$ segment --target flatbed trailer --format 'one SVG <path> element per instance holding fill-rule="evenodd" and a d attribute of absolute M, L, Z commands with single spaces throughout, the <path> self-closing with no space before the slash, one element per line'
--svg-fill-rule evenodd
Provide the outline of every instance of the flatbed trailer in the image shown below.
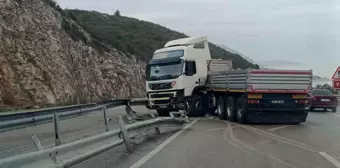
<path fill-rule="evenodd" d="M 202 91 L 206 93 L 205 95 L 210 99 L 210 109 L 216 109 L 219 118 L 244 123 L 249 121 L 254 122 L 271 122 L 275 123 L 279 122 L 290 123 L 296 123 L 305 122 L 308 115 L 308 99 L 306 96 L 312 87 L 312 70 L 232 70 L 229 71 L 214 73 L 208 75 L 207 79 L 201 79 L 200 82 L 201 88 L 194 94 L 203 96 Z M 196 104 L 193 101 L 191 105 Z M 200 101 L 204 103 L 208 102 Z"/>

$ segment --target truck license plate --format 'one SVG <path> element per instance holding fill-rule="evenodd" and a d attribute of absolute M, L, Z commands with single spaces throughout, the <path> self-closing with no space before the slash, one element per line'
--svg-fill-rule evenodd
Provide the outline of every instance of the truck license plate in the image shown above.
<path fill-rule="evenodd" d="M 276 104 L 283 104 L 284 102 L 284 100 L 272 100 L 271 103 Z"/>
<path fill-rule="evenodd" d="M 329 99 L 321 99 L 321 101 L 328 102 L 331 100 Z"/>
<path fill-rule="evenodd" d="M 163 108 L 167 108 L 167 106 L 165 105 L 161 105 L 158 107 Z"/>

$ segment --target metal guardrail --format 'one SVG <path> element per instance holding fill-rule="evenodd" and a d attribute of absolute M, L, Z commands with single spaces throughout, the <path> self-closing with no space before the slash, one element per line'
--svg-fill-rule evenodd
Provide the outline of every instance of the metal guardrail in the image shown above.
<path fill-rule="evenodd" d="M 34 134 L 32 137 L 33 142 L 39 151 L 37 151 L 21 155 L 18 155 L 0 160 L 0 168 L 22 168 L 20 167 L 30 168 L 42 167 L 47 168 L 65 168 L 70 167 L 117 146 L 124 144 L 128 152 L 132 152 L 131 138 L 143 132 L 153 129 L 156 133 L 160 134 L 160 126 L 172 124 L 181 125 L 189 121 L 188 120 L 172 118 L 173 117 L 160 118 L 156 118 L 149 120 L 138 122 L 125 126 L 122 117 L 118 117 L 119 129 L 115 129 L 101 134 L 65 144 L 60 145 L 58 138 L 58 119 L 57 115 L 54 115 L 54 120 L 56 139 L 55 147 L 44 149 L 39 140 Z M 105 109 L 104 111 L 104 118 L 105 116 Z"/>
<path fill-rule="evenodd" d="M 73 110 L 77 110 L 85 108 L 95 107 L 96 105 L 96 103 L 91 103 L 89 104 L 85 104 L 69 106 L 57 107 L 52 108 L 42 109 L 26 110 L 17 112 L 13 111 L 14 112 L 1 112 L 0 115 L 0 121 L 3 121 L 17 119 L 24 118 L 32 116 L 44 115 L 49 114 L 55 112 L 60 112 Z"/>
<path fill-rule="evenodd" d="M 57 114 L 61 119 L 78 116 L 95 111 L 101 109 L 105 106 L 107 108 L 111 108 L 119 106 L 126 105 L 129 101 L 133 102 L 137 104 L 144 104 L 147 100 L 145 97 L 140 99 L 118 99 L 105 101 L 97 103 L 82 105 L 69 107 L 53 108 L 45 110 L 38 111 L 34 111 L 15 113 L 15 112 L 3 115 L 0 115 L 0 132 L 27 126 L 39 124 L 47 122 L 51 122 L 53 118 L 53 113 L 57 113 Z"/>

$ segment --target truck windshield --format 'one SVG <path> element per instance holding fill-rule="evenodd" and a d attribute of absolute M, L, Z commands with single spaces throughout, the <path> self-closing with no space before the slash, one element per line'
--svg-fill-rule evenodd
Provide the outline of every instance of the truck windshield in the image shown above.
<path fill-rule="evenodd" d="M 182 74 L 183 68 L 183 61 L 181 60 L 182 61 L 170 62 L 166 63 L 154 64 L 147 65 L 147 80 L 149 81 L 160 80 L 173 79 L 177 78 Z"/>

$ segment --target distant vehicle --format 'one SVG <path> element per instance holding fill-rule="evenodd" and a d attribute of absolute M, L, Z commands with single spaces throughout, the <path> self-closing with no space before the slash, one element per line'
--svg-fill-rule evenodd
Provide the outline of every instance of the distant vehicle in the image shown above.
<path fill-rule="evenodd" d="M 228 61 L 211 59 L 207 37 L 191 37 L 170 41 L 165 44 L 164 48 L 156 50 L 146 69 L 146 89 L 149 102 L 147 106 L 150 109 L 156 109 L 160 116 L 168 116 L 170 111 L 187 110 L 189 116 L 199 116 L 204 115 L 207 110 L 213 112 L 216 110 L 220 119 L 225 119 L 242 123 L 249 121 L 258 122 L 287 122 L 296 123 L 305 122 L 308 115 L 308 99 L 306 96 L 312 87 L 312 70 L 259 70 L 255 69 L 237 70 L 233 70 L 231 60 Z"/>
<path fill-rule="evenodd" d="M 313 89 L 307 96 L 309 99 L 309 110 L 312 111 L 317 108 L 323 108 L 324 111 L 328 111 L 326 110 L 331 108 L 332 112 L 336 112 L 338 104 L 337 96 L 333 94 L 330 90 L 326 89 Z"/>

